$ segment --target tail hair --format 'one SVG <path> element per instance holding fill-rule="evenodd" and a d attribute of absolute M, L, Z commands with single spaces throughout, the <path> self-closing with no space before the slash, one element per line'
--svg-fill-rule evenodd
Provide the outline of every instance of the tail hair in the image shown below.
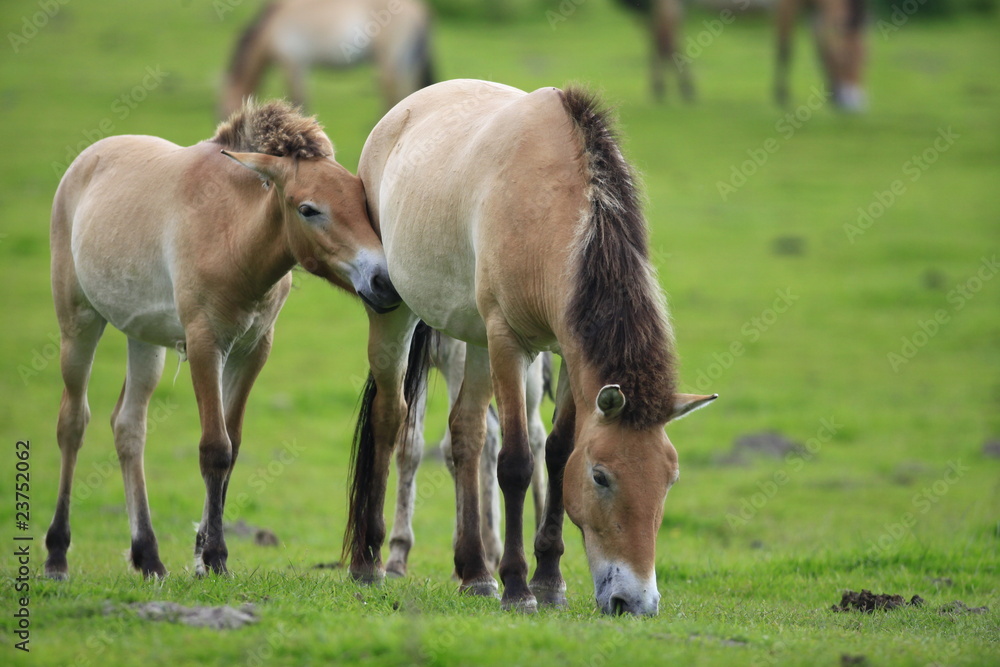
<path fill-rule="evenodd" d="M 368 514 L 373 510 L 370 506 L 372 485 L 375 475 L 376 445 L 372 414 L 377 388 L 373 375 L 370 371 L 359 401 L 359 412 L 354 434 L 349 467 L 350 471 L 348 513 L 342 548 L 342 560 L 362 556 L 374 562 L 375 553 L 364 554 L 363 549 L 371 549 L 368 533 L 372 518 Z M 414 331 L 409 351 L 403 389 L 404 398 L 407 408 L 403 447 L 410 441 L 416 418 L 413 408 L 426 385 L 426 376 L 430 361 L 429 351 L 432 344 L 436 344 L 437 333 L 421 320 Z"/>

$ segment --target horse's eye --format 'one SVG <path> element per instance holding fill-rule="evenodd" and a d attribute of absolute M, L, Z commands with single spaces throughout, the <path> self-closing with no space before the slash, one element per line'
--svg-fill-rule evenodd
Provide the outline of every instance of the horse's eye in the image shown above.
<path fill-rule="evenodd" d="M 610 487 L 610 483 L 607 476 L 603 471 L 599 470 L 593 470 L 593 479 L 595 483 L 599 486 L 606 488 Z"/>
<path fill-rule="evenodd" d="M 298 211 L 304 218 L 310 218 L 315 216 L 320 215 L 320 211 L 308 204 L 302 204 L 298 207 Z"/>

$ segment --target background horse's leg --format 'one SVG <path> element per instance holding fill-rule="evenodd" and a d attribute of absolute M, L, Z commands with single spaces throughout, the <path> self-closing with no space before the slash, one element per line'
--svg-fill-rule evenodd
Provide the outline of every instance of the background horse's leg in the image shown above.
<path fill-rule="evenodd" d="M 480 460 L 480 532 L 484 549 L 484 558 L 490 573 L 497 572 L 502 555 L 503 544 L 500 532 L 500 495 L 497 477 L 497 464 L 501 443 L 498 415 L 491 405 L 487 413 L 487 421 L 486 436 Z"/>
<path fill-rule="evenodd" d="M 146 441 L 148 405 L 162 374 L 166 353 L 165 348 L 145 343 L 129 338 L 127 375 L 121 396 L 111 418 L 111 423 L 123 479 L 131 536 L 130 558 L 133 566 L 145 576 L 165 576 L 167 572 L 159 557 L 158 546 L 151 522 L 144 475 L 144 449 Z"/>
<path fill-rule="evenodd" d="M 200 576 L 211 570 L 219 575 L 227 572 L 226 563 L 228 555 L 223 532 L 223 514 L 225 489 L 233 459 L 232 445 L 226 428 L 220 380 L 226 359 L 209 324 L 203 321 L 194 326 L 189 326 L 186 335 L 186 346 L 200 418 L 202 434 L 199 446 L 200 467 L 206 490 L 206 499 L 196 538 L 195 551 L 195 573 Z"/>
<path fill-rule="evenodd" d="M 389 545 L 389 558 L 386 565 L 386 574 L 401 577 L 406 575 L 408 556 L 415 540 L 412 525 L 416 499 L 416 474 L 421 461 L 425 445 L 423 433 L 426 410 L 426 389 L 420 395 L 415 405 L 410 407 L 410 417 L 413 421 L 407 442 L 397 449 L 396 455 L 398 476 L 396 505 Z"/>
<path fill-rule="evenodd" d="M 87 388 L 96 347 L 107 322 L 88 307 L 63 303 L 58 283 L 54 285 L 61 332 L 61 367 L 64 385 L 57 426 L 57 439 L 61 454 L 61 470 L 55 514 L 46 535 L 47 559 L 45 563 L 45 575 L 55 579 L 63 579 L 68 575 L 67 552 L 71 538 L 69 518 L 73 476 L 79 451 L 90 416 L 87 398 Z"/>
<path fill-rule="evenodd" d="M 653 4 L 651 17 L 654 47 L 653 60 L 653 93 L 656 100 L 662 100 L 665 88 L 663 70 L 667 64 L 677 73 L 679 86 L 682 98 L 686 101 L 692 101 L 694 97 L 694 88 L 686 57 L 678 57 L 677 51 L 684 11 L 679 0 L 658 0 Z"/>
<path fill-rule="evenodd" d="M 422 342 L 413 335 L 418 322 L 413 313 L 404 307 L 380 316 L 369 312 L 369 337 L 368 352 L 371 374 L 364 396 L 355 438 L 348 524 L 345 535 L 345 549 L 350 555 L 350 573 L 353 578 L 365 582 L 380 581 L 384 576 L 381 564 L 381 548 L 385 538 L 384 506 L 388 473 L 393 451 L 397 443 L 404 435 L 402 431 L 408 412 L 404 382 L 414 372 L 422 373 L 423 369 L 410 368 L 411 344 L 420 347 Z"/>
<path fill-rule="evenodd" d="M 543 521 L 536 534 L 534 546 L 537 564 L 535 573 L 531 581 L 531 589 L 541 604 L 566 605 L 565 591 L 566 586 L 561 574 L 559 562 L 564 551 L 562 533 L 564 512 L 563 499 L 563 472 L 574 445 L 575 408 L 564 362 L 561 367 L 556 400 L 557 405 L 554 426 L 546 444 L 545 460 L 548 471 L 548 493 Z"/>
<path fill-rule="evenodd" d="M 775 100 L 778 105 L 785 106 L 789 103 L 789 93 L 788 80 L 792 48 L 792 40 L 799 4 L 803 0 L 778 0 L 775 9 L 776 33 L 776 64 L 774 90 Z"/>
<path fill-rule="evenodd" d="M 455 568 L 462 581 L 461 590 L 477 595 L 496 596 L 497 584 L 486 564 L 480 525 L 480 502 L 479 471 L 486 434 L 487 411 L 491 397 L 490 368 L 489 354 L 485 349 L 466 345 L 464 377 L 459 394 L 449 418 L 456 487 L 457 536 L 455 546 Z"/>
<path fill-rule="evenodd" d="M 540 463 L 534 466 L 531 486 L 535 513 L 535 529 L 540 527 L 544 514 L 546 475 L 546 469 L 541 463 L 545 458 L 546 429 L 540 411 L 544 394 L 543 359 L 544 353 L 538 356 L 528 369 L 526 378 L 525 391 L 529 442 L 533 459 Z"/>
<path fill-rule="evenodd" d="M 489 346 L 490 364 L 500 417 L 503 442 L 498 460 L 498 481 L 505 500 L 505 536 L 504 551 L 499 571 L 504 587 L 502 607 L 527 612 L 537 611 L 537 603 L 527 584 L 527 566 L 523 543 L 523 512 L 525 495 L 532 478 L 533 462 L 528 440 L 524 388 L 527 360 L 516 336 L 506 328 L 505 322 L 499 328 L 495 325 L 489 329 Z"/>
<path fill-rule="evenodd" d="M 304 110 L 307 109 L 308 102 L 307 85 L 306 78 L 308 71 L 308 67 L 301 63 L 286 59 L 282 59 L 279 64 L 284 74 L 289 97 L 292 103 Z"/>
<path fill-rule="evenodd" d="M 835 104 L 841 106 L 842 88 L 844 76 L 845 36 L 847 24 L 847 0 L 816 0 L 818 11 L 814 26 L 816 46 L 826 85 L 826 93 Z"/>

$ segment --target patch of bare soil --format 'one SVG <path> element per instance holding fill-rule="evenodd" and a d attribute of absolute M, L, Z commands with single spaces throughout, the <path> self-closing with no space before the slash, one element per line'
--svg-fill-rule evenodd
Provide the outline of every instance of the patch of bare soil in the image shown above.
<path fill-rule="evenodd" d="M 987 606 L 975 607 L 969 607 L 962 601 L 956 600 L 939 608 L 938 612 L 943 615 L 952 614 L 986 614 L 989 610 Z"/>
<path fill-rule="evenodd" d="M 984 443 L 982 447 L 982 454 L 988 458 L 1000 458 L 1000 439 L 994 439 Z"/>
<path fill-rule="evenodd" d="M 793 452 L 801 452 L 805 450 L 801 444 L 793 441 L 775 431 L 766 431 L 761 433 L 749 434 L 738 437 L 734 442 L 730 451 L 715 460 L 719 465 L 741 466 L 748 465 L 756 458 L 767 458 L 780 459 Z"/>
<path fill-rule="evenodd" d="M 180 623 L 196 627 L 206 627 L 218 630 L 234 629 L 256 623 L 258 618 L 253 604 L 245 604 L 237 608 L 226 606 L 211 607 L 207 606 L 188 607 L 172 602 L 155 601 L 144 603 L 135 603 L 127 606 L 144 620 Z"/>
<path fill-rule="evenodd" d="M 859 592 L 848 590 L 843 593 L 840 604 L 831 606 L 831 611 L 840 612 L 859 611 L 869 613 L 879 610 L 891 610 L 901 607 L 908 606 L 921 607 L 925 601 L 918 595 L 914 595 L 908 603 L 900 594 L 873 594 L 870 590 L 863 589 Z"/>

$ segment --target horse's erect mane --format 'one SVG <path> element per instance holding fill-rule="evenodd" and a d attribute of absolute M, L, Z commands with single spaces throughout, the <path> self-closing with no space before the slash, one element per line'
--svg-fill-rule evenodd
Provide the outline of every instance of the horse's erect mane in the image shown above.
<path fill-rule="evenodd" d="M 251 99 L 218 126 L 215 136 L 210 140 L 231 151 L 264 153 L 278 157 L 292 157 L 298 159 L 306 159 L 324 156 L 333 157 L 335 149 L 315 117 L 302 115 L 297 109 L 285 101 L 279 100 L 258 103 Z"/>
<path fill-rule="evenodd" d="M 639 430 L 667 422 L 671 414 L 676 383 L 676 373 L 672 334 L 662 294 L 649 259 L 648 232 L 633 172 L 621 152 L 607 112 L 593 94 L 569 87 L 563 94 L 564 104 L 580 135 L 588 171 L 590 209 L 576 254 L 576 287 L 569 304 L 569 322 L 580 341 L 585 359 L 597 372 L 602 383 L 620 385 L 627 401 L 622 416 L 623 423 Z"/>

